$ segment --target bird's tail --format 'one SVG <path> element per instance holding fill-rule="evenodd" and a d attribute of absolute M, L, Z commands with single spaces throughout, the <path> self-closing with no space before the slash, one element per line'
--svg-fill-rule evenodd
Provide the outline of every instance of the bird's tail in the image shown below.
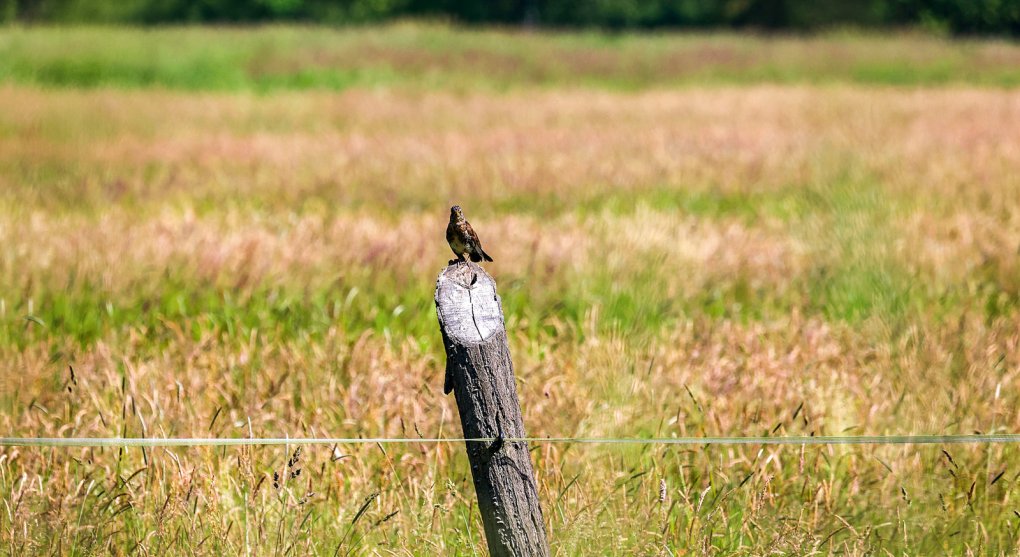
<path fill-rule="evenodd" d="M 475 251 L 470 252 L 470 258 L 472 262 L 480 262 L 484 259 L 486 261 L 492 262 L 493 260 L 489 255 L 479 248 Z"/>

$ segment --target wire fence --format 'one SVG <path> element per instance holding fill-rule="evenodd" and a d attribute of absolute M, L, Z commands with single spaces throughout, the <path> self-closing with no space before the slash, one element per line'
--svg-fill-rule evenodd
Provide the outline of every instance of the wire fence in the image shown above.
<path fill-rule="evenodd" d="M 579 444 L 640 444 L 697 446 L 710 445 L 903 445 L 1020 443 L 1020 434 L 974 434 L 966 435 L 785 436 L 686 437 L 666 438 L 585 437 L 535 437 L 501 438 L 505 442 Z M 388 437 L 366 438 L 317 438 L 313 437 L 249 438 L 126 438 L 119 437 L 87 438 L 0 437 L 0 447 L 184 447 L 209 446 L 388 444 L 425 444 L 477 442 L 494 443 L 498 438 L 472 438 L 436 437 L 400 438 Z"/>

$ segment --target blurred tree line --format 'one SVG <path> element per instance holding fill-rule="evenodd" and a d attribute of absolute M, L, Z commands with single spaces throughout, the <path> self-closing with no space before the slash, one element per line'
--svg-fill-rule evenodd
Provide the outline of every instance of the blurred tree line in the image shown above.
<path fill-rule="evenodd" d="M 49 22 L 138 23 L 148 24 L 169 23 L 298 21 L 336 24 L 368 22 L 410 17 L 442 18 L 461 23 L 572 27 L 593 27 L 609 29 L 671 27 L 705 28 L 734 27 L 802 31 L 841 26 L 869 27 L 920 26 L 955 33 L 982 33 L 1020 35 L 1020 0 L 488 0 L 476 1 L 454 0 L 0 0 L 0 21 Z"/>

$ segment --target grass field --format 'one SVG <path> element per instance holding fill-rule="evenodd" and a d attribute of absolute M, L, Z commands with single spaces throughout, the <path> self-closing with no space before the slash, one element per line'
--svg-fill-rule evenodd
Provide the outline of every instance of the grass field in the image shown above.
<path fill-rule="evenodd" d="M 997 42 L 954 42 L 917 36 L 740 37 L 733 35 L 558 35 L 398 25 L 347 31 L 288 28 L 205 30 L 5 29 L 0 39 L 0 430 L 15 436 L 460 436 L 454 400 L 442 394 L 444 356 L 431 297 L 437 275 L 450 256 L 443 236 L 449 205 L 461 203 L 495 261 L 487 266 L 501 290 L 528 433 L 537 436 L 683 436 L 1019 432 L 1020 424 L 1020 98 L 1020 45 Z M 1020 447 L 1002 445 L 823 447 L 638 447 L 538 444 L 531 451 L 555 555 L 626 554 L 1015 555 L 1020 549 Z M 304 447 L 295 466 L 286 467 L 295 449 L 0 449 L 0 553 L 13 554 L 470 555 L 486 551 L 462 445 Z"/>

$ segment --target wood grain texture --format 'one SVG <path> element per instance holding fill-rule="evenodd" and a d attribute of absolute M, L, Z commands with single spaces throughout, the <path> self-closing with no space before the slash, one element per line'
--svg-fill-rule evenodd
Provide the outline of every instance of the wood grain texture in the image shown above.
<path fill-rule="evenodd" d="M 501 304 L 494 280 L 479 265 L 469 262 L 454 262 L 439 274 L 435 295 L 439 322 L 447 354 L 445 392 L 454 391 L 465 438 L 518 438 L 526 436 L 516 388 Z M 467 451 L 490 554 L 494 556 L 547 556 L 549 552 L 535 478 L 527 442 L 498 441 L 493 443 L 467 442 Z"/>

